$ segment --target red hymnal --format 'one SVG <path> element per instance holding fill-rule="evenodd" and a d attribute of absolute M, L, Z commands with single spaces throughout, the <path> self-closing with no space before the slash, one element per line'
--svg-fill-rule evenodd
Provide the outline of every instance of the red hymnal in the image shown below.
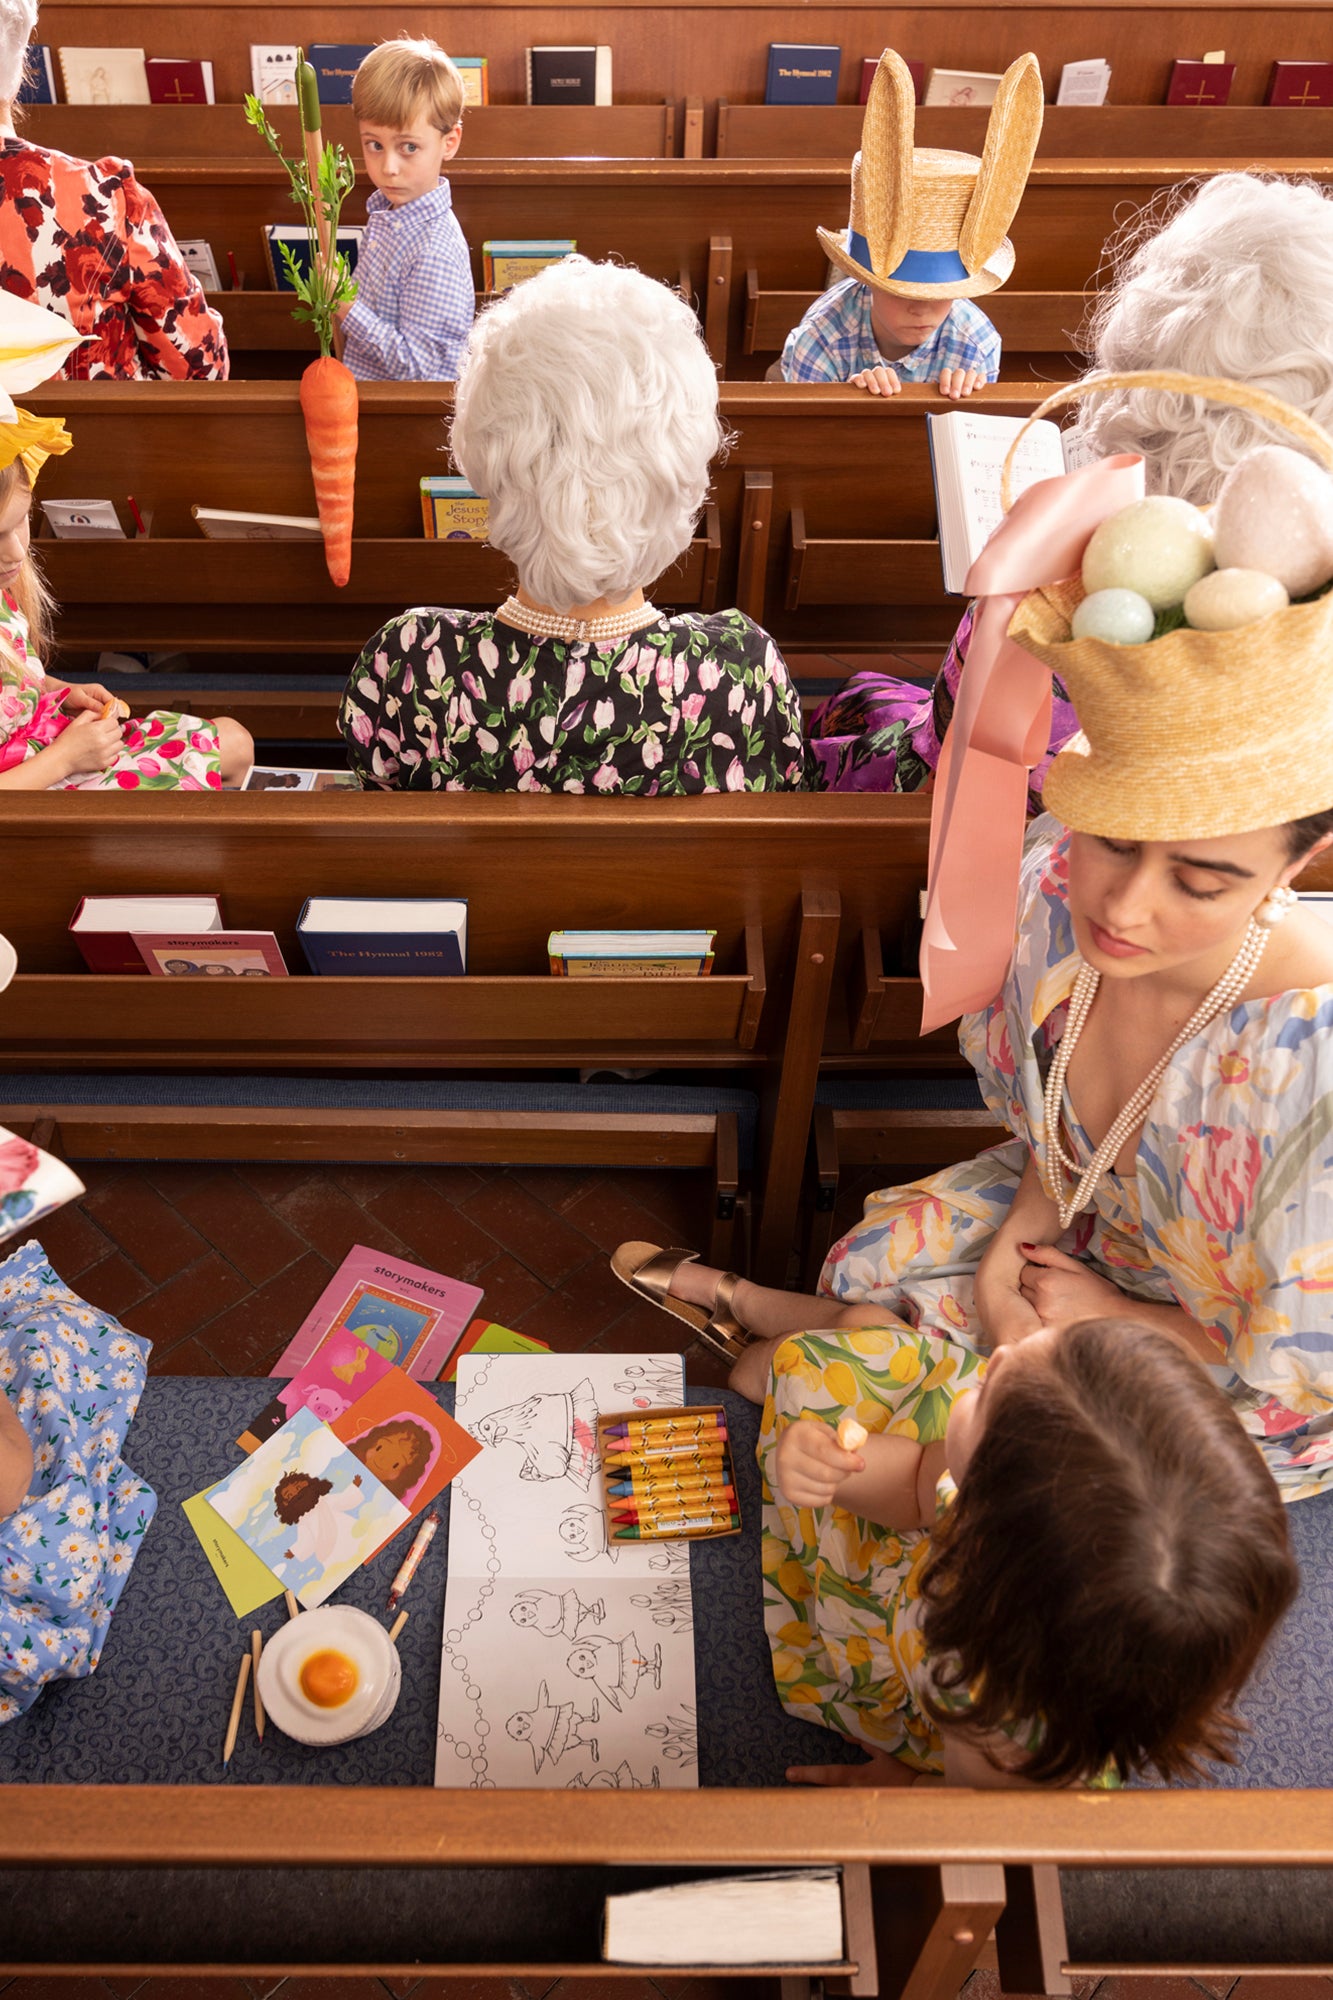
<path fill-rule="evenodd" d="M 859 101 L 863 105 L 867 102 L 871 86 L 879 61 L 878 57 L 867 57 L 862 60 Z M 921 103 L 925 80 L 925 63 L 918 61 L 907 61 L 907 66 L 912 77 L 917 105 Z"/>
<path fill-rule="evenodd" d="M 212 104 L 214 100 L 212 62 L 197 60 L 152 58 L 145 63 L 150 99 L 153 104 Z"/>
<path fill-rule="evenodd" d="M 1333 62 L 1276 60 L 1273 65 L 1265 103 L 1271 106 L 1315 108 L 1333 106 Z"/>
<path fill-rule="evenodd" d="M 1174 106 L 1194 105 L 1225 106 L 1228 101 L 1236 66 L 1232 63 L 1207 63 L 1195 60 L 1176 59 L 1173 64 L 1166 104 Z"/>
<path fill-rule="evenodd" d="M 146 974 L 147 967 L 134 941 L 134 933 L 176 927 L 221 932 L 222 920 L 220 905 L 216 896 L 91 896 L 82 898 L 69 925 L 70 934 L 90 970 L 100 974 Z"/>

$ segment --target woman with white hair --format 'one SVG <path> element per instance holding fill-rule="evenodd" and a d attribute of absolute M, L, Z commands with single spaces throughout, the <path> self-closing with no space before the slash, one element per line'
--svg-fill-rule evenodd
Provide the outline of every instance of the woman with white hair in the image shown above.
<path fill-rule="evenodd" d="M 199 283 L 186 267 L 162 211 L 123 158 L 107 157 L 91 163 L 26 142 L 15 131 L 16 100 L 23 78 L 27 44 L 37 20 L 36 0 L 0 0 L 0 282 L 6 290 L 65 316 L 86 339 L 64 362 L 65 379 L 225 379 L 229 357 L 221 317 L 208 307 Z"/>
<path fill-rule="evenodd" d="M 767 634 L 736 610 L 668 616 L 645 599 L 644 588 L 684 553 L 707 494 L 710 462 L 725 440 L 718 420 L 716 379 L 692 310 L 666 286 L 631 269 L 569 257 L 515 288 L 475 321 L 459 370 L 451 444 L 459 470 L 489 503 L 488 539 L 513 561 L 518 587 L 493 613 L 417 607 L 392 620 L 368 642 L 349 680 L 339 719 L 362 784 L 390 789 L 459 789 L 662 794 L 800 788 L 805 771 L 799 704 L 781 657 Z"/>
<path fill-rule="evenodd" d="M 1325 427 L 1333 427 L 1333 202 L 1314 184 L 1247 173 L 1220 174 L 1139 212 L 1107 249 L 1114 277 L 1091 313 L 1087 339 L 1092 373 L 1169 369 L 1243 382 L 1278 396 Z M 967 611 L 931 690 L 869 671 L 856 675 L 811 718 L 812 754 L 829 788 L 908 792 L 931 785 L 953 709 L 972 626 Z M 1203 507 L 1213 500 L 1227 471 L 1257 443 L 1292 441 L 1247 412 L 1161 391 L 1134 389 L 1088 400 L 1069 434 L 1096 457 L 1133 452 L 1144 456 L 1147 491 L 1169 492 Z M 1049 750 L 1033 772 L 1031 804 L 1036 811 L 1049 761 L 1079 727 L 1072 706 L 1056 680 Z"/>

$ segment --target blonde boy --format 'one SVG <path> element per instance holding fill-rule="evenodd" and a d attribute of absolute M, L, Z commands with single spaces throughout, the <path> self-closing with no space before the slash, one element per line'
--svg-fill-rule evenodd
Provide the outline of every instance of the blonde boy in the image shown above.
<path fill-rule="evenodd" d="M 362 379 L 454 380 L 461 351 L 476 312 L 469 250 L 453 210 L 450 186 L 442 171 L 461 141 L 462 81 L 448 56 L 431 39 L 398 38 L 374 48 L 356 72 L 352 98 L 365 164 L 374 188 L 367 205 L 367 222 L 357 264 L 357 298 L 338 312 L 345 339 L 344 360 L 353 374 Z"/>

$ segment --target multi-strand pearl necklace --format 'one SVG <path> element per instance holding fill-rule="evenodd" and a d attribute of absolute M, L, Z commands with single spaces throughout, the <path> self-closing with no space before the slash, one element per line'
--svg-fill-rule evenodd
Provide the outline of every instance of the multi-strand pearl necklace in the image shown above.
<path fill-rule="evenodd" d="M 1088 1206 L 1097 1182 L 1118 1157 L 1127 1139 L 1141 1124 L 1151 1104 L 1159 1082 L 1177 1052 L 1219 1014 L 1232 1006 L 1252 980 L 1273 931 L 1296 899 L 1293 891 L 1275 888 L 1249 922 L 1243 942 L 1234 960 L 1127 1102 L 1083 1171 L 1064 1149 L 1060 1135 L 1066 1074 L 1100 984 L 1101 974 L 1085 963 L 1077 975 L 1070 999 L 1067 1023 L 1049 1072 L 1044 1097 L 1045 1189 L 1057 1206 L 1061 1227 L 1068 1228 L 1074 1216 Z M 1066 1175 L 1075 1182 L 1073 1194 L 1066 1197 L 1062 1184 Z"/>
<path fill-rule="evenodd" d="M 500 606 L 496 615 L 500 621 L 533 637 L 604 646 L 621 640 L 657 621 L 660 614 L 649 602 L 593 619 L 581 619 L 525 604 L 512 594 Z"/>

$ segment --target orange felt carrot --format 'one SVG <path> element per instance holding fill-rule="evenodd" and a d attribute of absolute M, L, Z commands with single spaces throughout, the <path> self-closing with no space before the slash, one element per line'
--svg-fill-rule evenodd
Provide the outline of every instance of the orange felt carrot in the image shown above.
<path fill-rule="evenodd" d="M 350 578 L 356 453 L 358 436 L 358 397 L 356 380 L 342 362 L 330 356 L 322 356 L 308 365 L 301 378 L 300 397 L 328 571 L 335 586 L 345 586 Z"/>

